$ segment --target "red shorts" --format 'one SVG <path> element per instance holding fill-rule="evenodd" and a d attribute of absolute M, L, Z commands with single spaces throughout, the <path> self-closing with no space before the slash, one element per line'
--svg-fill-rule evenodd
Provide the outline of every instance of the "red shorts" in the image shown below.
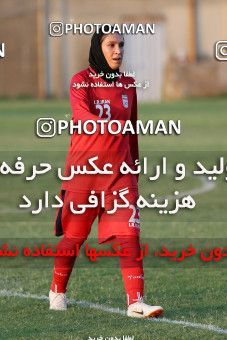
<path fill-rule="evenodd" d="M 119 195 L 115 195 L 111 192 L 105 194 L 104 200 L 105 204 L 103 204 L 103 198 L 101 206 L 101 194 L 97 192 L 98 205 L 97 207 L 87 208 L 83 214 L 75 214 L 70 211 L 70 202 L 73 202 L 73 208 L 79 211 L 78 204 L 89 204 L 88 198 L 92 192 L 74 192 L 61 190 L 61 198 L 63 201 L 63 207 L 58 210 L 57 213 L 55 223 L 55 235 L 57 236 L 64 235 L 69 238 L 82 238 L 87 239 L 94 221 L 98 216 L 98 236 L 99 244 L 106 241 L 114 236 L 138 236 L 140 232 L 140 223 L 139 210 L 136 204 L 138 197 L 138 192 L 134 190 L 129 192 L 125 196 L 129 203 L 129 207 L 118 208 L 114 213 L 110 214 L 107 212 L 113 209 L 114 199 L 121 205 L 123 202 Z"/>

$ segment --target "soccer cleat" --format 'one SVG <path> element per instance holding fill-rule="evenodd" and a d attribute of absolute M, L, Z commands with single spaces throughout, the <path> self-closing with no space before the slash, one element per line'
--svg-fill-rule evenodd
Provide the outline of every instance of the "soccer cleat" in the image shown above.
<path fill-rule="evenodd" d="M 54 310 L 67 310 L 67 303 L 66 294 L 64 293 L 56 293 L 51 290 L 50 289 L 49 295 L 50 305 L 49 309 Z"/>
<path fill-rule="evenodd" d="M 142 302 L 136 302 L 134 303 L 129 305 L 128 308 L 127 312 L 127 316 L 132 317 L 141 318 L 145 318 L 160 317 L 163 313 L 163 308 L 159 306 L 151 306 L 146 304 Z"/>

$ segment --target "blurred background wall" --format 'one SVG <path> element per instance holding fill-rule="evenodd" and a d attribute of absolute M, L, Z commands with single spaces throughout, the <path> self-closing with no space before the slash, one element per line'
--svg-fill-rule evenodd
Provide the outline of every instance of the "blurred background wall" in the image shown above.
<path fill-rule="evenodd" d="M 227 62 L 217 61 L 214 56 L 214 45 L 217 40 L 227 40 L 227 0 L 221 0 L 91 0 L 0 0 L 0 42 L 4 42 L 6 47 L 6 57 L 0 60 L 0 97 L 7 97 L 30 96 L 36 98 L 68 96 L 70 78 L 77 72 L 88 66 L 88 55 L 91 36 L 68 33 L 59 37 L 51 37 L 48 33 L 48 24 L 52 21 L 61 21 L 65 23 L 121 23 L 125 22 L 144 23 L 155 23 L 155 34 L 146 36 L 125 36 L 125 52 L 124 69 L 135 70 L 137 81 L 151 81 L 151 88 L 139 92 L 139 101 L 158 101 L 168 99 L 184 98 L 192 96 L 207 96 L 227 93 Z"/>

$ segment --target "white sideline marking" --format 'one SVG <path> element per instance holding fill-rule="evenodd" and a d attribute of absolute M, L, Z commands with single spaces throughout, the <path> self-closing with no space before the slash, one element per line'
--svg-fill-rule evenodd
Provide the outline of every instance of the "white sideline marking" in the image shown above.
<path fill-rule="evenodd" d="M 214 190 L 215 186 L 216 188 L 216 183 L 210 181 L 204 176 L 199 176 L 198 178 L 201 180 L 202 184 L 202 186 L 198 188 L 195 188 L 191 190 L 183 192 L 179 192 L 178 197 L 179 198 L 181 198 L 187 195 L 196 195 L 201 194 Z M 168 199 L 168 200 L 172 199 L 176 199 L 176 196 L 174 195 L 170 195 L 168 196 L 161 197 L 158 199 Z M 186 177 L 192 177 L 194 176 L 189 175 L 186 175 Z"/>
<path fill-rule="evenodd" d="M 144 321 L 157 322 L 172 324 L 181 325 L 185 327 L 188 327 L 210 331 L 221 334 L 227 334 L 227 329 L 223 329 L 217 326 L 216 326 L 209 324 L 194 323 L 187 321 L 177 320 L 173 320 L 165 318 L 161 318 L 157 319 L 155 318 L 151 318 L 153 319 L 144 319 Z M 86 301 L 79 301 L 72 299 L 74 300 L 68 300 L 69 304 L 74 305 L 76 305 L 87 308 L 95 309 L 109 313 L 119 314 L 120 315 L 126 316 L 126 312 L 125 311 L 118 308 L 113 308 L 95 303 L 93 303 Z M 42 295 L 35 295 L 35 294 L 15 292 L 6 290 L 0 290 L 0 296 L 5 297 L 10 297 L 29 298 L 39 300 L 49 300 L 48 296 Z"/>

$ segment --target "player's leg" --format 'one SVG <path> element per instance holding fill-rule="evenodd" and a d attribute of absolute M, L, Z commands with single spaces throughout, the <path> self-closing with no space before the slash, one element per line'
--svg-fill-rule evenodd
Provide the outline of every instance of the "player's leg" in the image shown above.
<path fill-rule="evenodd" d="M 58 212 L 56 221 L 62 225 L 63 237 L 57 246 L 57 251 L 62 254 L 67 254 L 70 256 L 56 256 L 54 260 L 54 267 L 52 281 L 49 295 L 50 299 L 50 309 L 60 310 L 64 310 L 67 308 L 66 297 L 67 285 L 77 256 L 81 246 L 88 236 L 90 232 L 91 226 L 97 214 L 97 209 L 88 209 L 83 215 L 72 214 L 69 208 L 69 202 L 72 201 L 75 209 L 79 203 L 80 204 L 87 203 L 87 200 L 89 193 L 76 193 L 67 191 L 64 196 L 64 204 L 62 210 Z"/>
<path fill-rule="evenodd" d="M 56 256 L 54 260 L 54 267 L 51 285 L 49 294 L 50 302 L 50 309 L 59 310 L 66 310 L 67 308 L 66 294 L 68 281 L 69 281 L 70 275 L 73 269 L 74 263 L 79 250 L 84 241 L 84 238 L 68 238 L 64 235 L 63 237 L 57 246 L 57 251 L 63 254 L 66 252 L 71 256 Z"/>
<path fill-rule="evenodd" d="M 127 249 L 127 251 L 130 256 L 125 256 L 119 257 L 121 271 L 125 289 L 126 293 L 128 310 L 127 311 L 127 315 L 131 317 L 144 318 L 153 317 L 157 317 L 163 314 L 163 308 L 159 306 L 152 306 L 148 305 L 143 302 L 144 298 L 144 279 L 143 262 L 141 258 L 141 250 L 139 241 L 139 237 L 131 236 L 126 237 L 118 236 L 114 239 L 116 239 L 117 243 L 120 244 L 122 250 Z"/>
<path fill-rule="evenodd" d="M 120 266 L 123 280 L 127 299 L 127 304 L 128 306 L 134 302 L 143 301 L 144 291 L 144 279 L 143 262 L 140 258 L 140 251 L 139 236 L 123 236 L 117 235 L 113 240 L 113 242 L 117 242 L 120 248 L 124 253 L 125 249 L 130 256 L 120 256 L 119 259 Z"/>
<path fill-rule="evenodd" d="M 72 271 L 76 257 L 78 256 L 79 250 L 84 241 L 84 238 L 71 238 L 64 236 L 61 240 L 57 245 L 56 250 L 61 254 L 65 253 L 69 255 L 63 256 L 56 256 L 54 260 L 54 266 L 53 277 L 51 285 L 51 290 L 56 293 L 65 293 L 70 275 Z"/>
<path fill-rule="evenodd" d="M 120 208 L 113 214 L 108 214 L 107 210 L 111 209 L 112 204 L 111 201 L 112 200 L 111 196 L 107 199 L 106 210 L 101 214 L 99 222 L 99 239 L 100 243 L 108 242 L 110 239 L 120 245 L 124 250 L 126 247 L 130 255 L 125 257 L 123 256 L 119 258 L 122 276 L 126 293 L 128 310 L 127 311 L 128 316 L 143 318 L 160 316 L 163 312 L 162 306 L 149 306 L 143 302 L 144 290 L 144 277 L 143 264 L 142 260 L 138 260 L 140 257 L 140 245 L 139 241 L 140 229 L 140 217 L 138 208 L 136 207 L 137 195 L 137 191 L 132 191 L 128 193 L 127 198 L 130 204 L 128 208 Z"/>

